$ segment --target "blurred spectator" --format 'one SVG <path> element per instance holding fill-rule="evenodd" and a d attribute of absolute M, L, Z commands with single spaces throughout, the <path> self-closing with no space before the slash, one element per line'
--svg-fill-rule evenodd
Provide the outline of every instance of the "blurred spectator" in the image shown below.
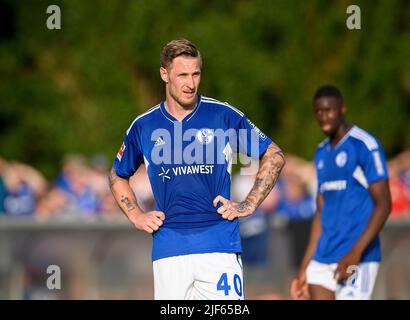
<path fill-rule="evenodd" d="M 287 162 L 282 172 L 281 177 L 277 184 L 279 195 L 278 194 L 279 201 L 277 205 L 274 209 L 276 213 L 274 217 L 274 221 L 275 225 L 285 225 L 289 238 L 289 242 L 293 267 L 297 268 L 300 262 L 303 257 L 306 246 L 309 239 L 311 219 L 313 218 L 315 211 L 314 199 L 316 190 L 316 174 L 312 163 L 299 158 L 290 154 L 287 157 Z"/>
<path fill-rule="evenodd" d="M 406 150 L 398 155 L 397 158 L 400 164 L 400 177 L 406 186 L 407 194 L 410 195 L 410 149 Z"/>
<path fill-rule="evenodd" d="M 242 247 L 243 251 L 242 256 L 242 260 L 244 264 L 259 266 L 267 264 L 269 253 L 269 224 L 266 210 L 268 207 L 265 203 L 265 206 L 261 205 L 252 215 L 240 219 L 240 230 L 242 242 Z M 247 195 L 252 187 L 255 180 L 255 177 L 251 175 L 241 175 L 238 173 L 233 177 L 232 192 L 232 198 L 236 201 L 241 201 L 246 198 Z M 264 200 L 268 203 L 272 202 L 273 196 L 268 197 Z"/>
<path fill-rule="evenodd" d="M 57 187 L 64 191 L 67 198 L 70 211 L 77 212 L 80 214 L 85 216 L 94 214 L 98 212 L 98 204 L 97 191 L 92 188 L 92 180 L 94 177 L 91 172 L 87 167 L 85 159 L 81 156 L 77 155 L 70 155 L 65 158 L 61 174 L 58 178 L 56 183 Z"/>
<path fill-rule="evenodd" d="M 286 154 L 287 162 L 284 168 L 281 176 L 286 176 L 293 175 L 298 177 L 305 188 L 305 192 L 309 194 L 314 198 L 316 194 L 317 184 L 317 179 L 315 170 L 313 162 L 304 160 L 296 156 L 291 154 Z"/>
<path fill-rule="evenodd" d="M 277 209 L 277 215 L 287 222 L 287 229 L 289 237 L 292 254 L 292 262 L 295 269 L 299 266 L 303 258 L 306 247 L 309 240 L 310 229 L 311 221 L 315 213 L 314 202 L 306 187 L 303 183 L 301 178 L 298 176 L 285 170 L 279 185 L 280 192 L 280 200 Z"/>
<path fill-rule="evenodd" d="M 1 158 L 0 159 L 0 215 L 5 214 L 4 201 L 6 194 L 6 190 L 3 179 L 3 173 L 5 169 L 7 164 L 6 161 Z"/>
<path fill-rule="evenodd" d="M 300 177 L 294 174 L 284 174 L 279 184 L 279 188 L 281 191 L 279 204 L 277 208 L 277 214 L 281 215 L 288 220 L 291 221 L 310 220 L 314 214 L 314 202 L 310 194 L 307 192 L 306 187 L 303 183 Z"/>
<path fill-rule="evenodd" d="M 91 165 L 88 169 L 88 182 L 91 189 L 95 192 L 98 202 L 97 209 L 96 213 L 107 215 L 115 215 L 120 212 L 118 207 L 113 196 L 109 187 L 107 178 L 108 174 L 108 161 L 106 157 L 102 155 L 98 154 L 92 157 L 90 161 Z"/>
<path fill-rule="evenodd" d="M 17 162 L 13 162 L 7 163 L 3 161 L 1 172 L 2 182 L 2 204 L 1 206 L 5 213 L 10 216 L 23 216 L 32 215 L 35 211 L 37 201 L 38 197 L 42 196 L 46 190 L 47 186 L 47 182 L 41 174 L 33 168 L 27 165 Z"/>
<path fill-rule="evenodd" d="M 45 194 L 39 198 L 36 209 L 36 216 L 41 219 L 45 220 L 50 218 L 54 216 L 60 216 L 65 213 L 68 205 L 68 199 L 65 194 L 60 188 L 53 187 Z"/>
<path fill-rule="evenodd" d="M 6 190 L 3 181 L 3 179 L 0 175 L 0 215 L 4 214 L 5 212 L 4 204 L 4 200 L 6 195 Z"/>
<path fill-rule="evenodd" d="M 410 172 L 410 149 L 400 154 L 393 159 L 388 162 L 389 177 L 389 181 L 392 199 L 392 211 L 389 219 L 399 219 L 406 218 L 410 217 Z"/>

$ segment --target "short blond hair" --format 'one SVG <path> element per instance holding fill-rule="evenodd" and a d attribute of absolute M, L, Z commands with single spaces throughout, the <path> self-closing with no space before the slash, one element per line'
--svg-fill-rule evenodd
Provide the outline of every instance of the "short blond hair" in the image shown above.
<path fill-rule="evenodd" d="M 168 68 L 174 59 L 179 56 L 183 56 L 199 57 L 201 66 L 202 68 L 202 59 L 199 51 L 193 43 L 186 39 L 181 38 L 181 39 L 172 40 L 164 46 L 161 52 L 160 59 L 161 67 Z"/>

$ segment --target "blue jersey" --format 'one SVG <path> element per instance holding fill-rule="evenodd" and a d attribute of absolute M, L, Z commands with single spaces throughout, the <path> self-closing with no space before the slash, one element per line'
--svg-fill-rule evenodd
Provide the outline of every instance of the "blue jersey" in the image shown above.
<path fill-rule="evenodd" d="M 145 163 L 156 204 L 156 210 L 164 212 L 165 218 L 163 226 L 153 234 L 152 260 L 178 255 L 214 252 L 241 252 L 239 225 L 237 219 L 229 221 L 222 218 L 213 205 L 214 198 L 218 195 L 230 199 L 231 167 L 237 153 L 244 153 L 257 160 L 272 141 L 262 132 L 240 111 L 228 104 L 209 98 L 198 96 L 196 108 L 181 121 L 177 121 L 166 109 L 163 102 L 136 118 L 128 129 L 122 146 L 114 162 L 114 167 L 118 176 L 126 178 L 131 177 L 141 164 Z"/>
<path fill-rule="evenodd" d="M 318 190 L 323 196 L 324 201 L 322 209 L 322 233 L 313 259 L 323 263 L 336 263 L 350 251 L 366 227 L 374 208 L 374 203 L 368 189 L 369 185 L 377 181 L 388 178 L 385 156 L 381 145 L 372 135 L 354 125 L 336 146 L 332 147 L 329 138 L 320 144 L 315 155 L 315 163 L 318 179 Z M 381 257 L 379 236 L 377 236 L 365 250 L 361 258 L 361 262 L 380 261 Z"/>

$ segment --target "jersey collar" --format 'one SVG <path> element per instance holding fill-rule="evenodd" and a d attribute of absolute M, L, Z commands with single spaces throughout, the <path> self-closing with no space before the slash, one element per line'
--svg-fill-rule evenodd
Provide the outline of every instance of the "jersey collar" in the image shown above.
<path fill-rule="evenodd" d="M 345 134 L 341 140 L 333 147 L 331 145 L 330 138 L 327 146 L 328 150 L 335 150 L 339 148 L 347 139 L 350 135 L 351 130 L 356 126 L 354 124 Z"/>
<path fill-rule="evenodd" d="M 197 112 L 200 106 L 201 102 L 201 96 L 199 95 L 197 95 L 197 102 L 195 107 L 188 115 L 183 118 L 181 122 L 188 122 Z M 171 121 L 172 123 L 177 122 L 179 121 L 174 117 L 166 110 L 165 105 L 165 100 L 161 102 L 160 107 L 161 112 L 167 120 Z"/>

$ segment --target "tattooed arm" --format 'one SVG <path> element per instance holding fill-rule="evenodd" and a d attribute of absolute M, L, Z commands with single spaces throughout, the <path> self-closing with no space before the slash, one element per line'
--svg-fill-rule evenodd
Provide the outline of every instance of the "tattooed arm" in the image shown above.
<path fill-rule="evenodd" d="M 115 199 L 120 208 L 127 217 L 136 228 L 151 233 L 157 231 L 162 224 L 165 217 L 164 213 L 159 211 L 152 211 L 145 213 L 141 210 L 137 203 L 137 200 L 134 193 L 129 184 L 128 179 L 121 178 L 116 173 L 114 168 L 112 168 L 109 175 L 109 185 Z"/>
<path fill-rule="evenodd" d="M 252 214 L 263 201 L 270 192 L 274 186 L 285 163 L 284 155 L 280 148 L 273 143 L 271 143 L 260 159 L 260 165 L 253 188 L 251 190 L 245 200 L 239 203 L 226 199 L 219 195 L 214 199 L 213 203 L 215 208 L 220 201 L 223 205 L 216 211 L 225 219 L 232 220 L 238 217 L 244 217 Z"/>

